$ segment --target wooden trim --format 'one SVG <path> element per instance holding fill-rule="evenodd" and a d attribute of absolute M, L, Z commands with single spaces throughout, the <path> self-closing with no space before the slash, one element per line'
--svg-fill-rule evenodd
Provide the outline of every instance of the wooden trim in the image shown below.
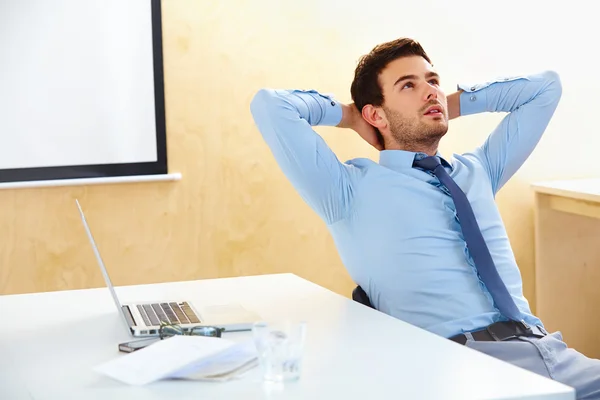
<path fill-rule="evenodd" d="M 546 199 L 541 199 L 547 203 L 547 207 L 557 211 L 593 218 L 600 219 L 600 203 L 584 200 L 552 195 L 545 195 Z"/>

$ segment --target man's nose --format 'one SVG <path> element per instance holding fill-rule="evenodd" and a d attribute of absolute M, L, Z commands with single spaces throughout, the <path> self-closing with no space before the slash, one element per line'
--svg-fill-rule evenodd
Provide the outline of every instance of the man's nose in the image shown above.
<path fill-rule="evenodd" d="M 425 95 L 425 99 L 426 101 L 437 100 L 438 94 L 436 88 L 431 85 L 427 85 Z"/>

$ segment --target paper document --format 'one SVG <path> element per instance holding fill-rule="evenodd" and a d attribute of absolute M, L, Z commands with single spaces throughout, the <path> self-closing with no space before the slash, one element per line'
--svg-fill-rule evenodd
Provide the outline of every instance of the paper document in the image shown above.
<path fill-rule="evenodd" d="M 257 365 L 257 354 L 253 341 L 249 340 L 239 343 L 220 338 L 196 336 L 176 336 L 157 342 L 140 350 L 119 357 L 93 368 L 98 372 L 117 380 L 132 385 L 143 385 L 163 379 L 184 379 L 225 380 L 230 379 Z"/>

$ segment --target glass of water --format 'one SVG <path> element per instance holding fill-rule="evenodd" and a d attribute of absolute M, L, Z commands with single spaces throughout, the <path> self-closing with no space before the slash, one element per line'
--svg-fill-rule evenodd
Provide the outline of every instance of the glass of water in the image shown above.
<path fill-rule="evenodd" d="M 263 378 L 268 381 L 280 382 L 296 380 L 300 377 L 306 330 L 306 322 L 300 322 L 285 321 L 277 322 L 266 322 L 262 321 L 254 324 L 253 329 L 254 339 L 258 354 L 260 364 L 263 374 Z"/>

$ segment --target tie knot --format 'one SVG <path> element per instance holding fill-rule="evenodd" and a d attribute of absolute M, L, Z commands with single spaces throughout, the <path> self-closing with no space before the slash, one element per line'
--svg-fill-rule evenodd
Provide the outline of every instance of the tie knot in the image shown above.
<path fill-rule="evenodd" d="M 441 165 L 441 161 L 439 157 L 435 156 L 429 156 L 419 160 L 415 159 L 413 163 L 413 166 L 419 167 L 424 169 L 427 170 L 432 171 L 440 165 Z"/>

